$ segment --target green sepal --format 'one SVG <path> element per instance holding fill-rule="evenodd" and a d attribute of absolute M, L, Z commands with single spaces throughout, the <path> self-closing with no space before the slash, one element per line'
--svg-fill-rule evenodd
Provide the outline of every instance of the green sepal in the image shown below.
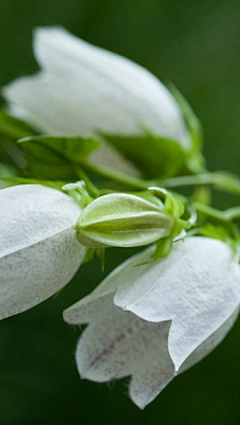
<path fill-rule="evenodd" d="M 184 205 L 181 201 L 171 194 L 170 193 L 166 195 L 164 204 L 164 208 L 170 215 L 176 219 L 177 219 L 182 216 L 185 210 L 185 206 Z"/>
<path fill-rule="evenodd" d="M 97 149 L 100 145 L 96 140 L 78 137 L 67 137 L 45 136 L 38 136 L 34 137 L 28 137 L 19 140 L 19 145 L 23 150 L 27 164 L 27 168 L 30 176 L 41 179 L 48 179 L 50 180 L 61 179 L 65 180 L 76 179 L 77 176 L 74 167 L 81 163 L 81 159 L 85 158 L 93 151 Z"/>
<path fill-rule="evenodd" d="M 156 249 L 152 257 L 151 258 L 152 261 L 165 257 L 170 254 L 171 251 L 173 246 L 172 239 L 168 237 L 169 238 L 164 238 L 163 240 L 159 240 L 156 245 Z"/>
<path fill-rule="evenodd" d="M 105 267 L 105 249 L 103 248 L 88 248 L 86 252 L 85 256 L 82 262 L 82 265 L 87 263 L 93 260 L 96 255 L 100 260 L 101 268 L 102 272 L 104 271 Z"/>
<path fill-rule="evenodd" d="M 146 190 L 148 191 L 136 192 L 128 192 L 131 194 L 139 197 L 146 200 L 151 203 L 152 203 L 158 207 L 162 209 L 164 208 L 164 205 L 162 201 L 156 196 L 152 193 L 150 192 L 152 191 Z"/>
<path fill-rule="evenodd" d="M 62 190 L 72 197 L 80 204 L 82 208 L 84 208 L 93 201 L 94 198 L 91 197 L 86 189 L 86 185 L 84 181 L 77 181 L 79 182 L 71 183 L 67 184 L 62 187 Z"/>
<path fill-rule="evenodd" d="M 148 179 L 159 178 L 165 179 L 179 174 L 184 165 L 186 153 L 177 141 L 160 137 L 151 134 L 147 134 L 143 137 L 139 137 L 110 135 L 102 135 L 106 141 L 110 144 L 124 157 L 133 163 L 142 173 L 144 177 Z"/>

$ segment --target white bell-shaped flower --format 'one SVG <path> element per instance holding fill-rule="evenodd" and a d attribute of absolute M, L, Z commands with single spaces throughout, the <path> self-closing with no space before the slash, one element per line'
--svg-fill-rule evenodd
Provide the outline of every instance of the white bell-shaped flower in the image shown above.
<path fill-rule="evenodd" d="M 39 185 L 21 185 L 0 190 L 0 316 L 0 320 L 24 311 L 42 302 L 65 286 L 72 278 L 78 269 L 85 254 L 86 250 L 77 240 L 73 227 L 81 212 L 80 206 L 70 197 L 54 189 Z"/>
<path fill-rule="evenodd" d="M 189 147 L 189 135 L 179 107 L 172 95 L 156 77 L 141 66 L 119 55 L 94 46 L 72 35 L 63 29 L 56 27 L 36 29 L 34 37 L 34 54 L 41 68 L 40 72 L 33 76 L 20 78 L 3 89 L 3 94 L 16 114 L 31 123 L 42 132 L 56 135 L 85 136 L 97 136 L 100 132 L 104 134 L 129 135 L 143 135 L 146 128 L 160 136 L 178 141 L 185 148 Z M 112 166 L 112 161 L 120 156 L 107 144 L 104 152 L 96 152 L 93 156 L 96 161 L 100 154 L 101 162 Z"/>
<path fill-rule="evenodd" d="M 79 373 L 85 378 L 99 382 L 104 382 L 131 375 L 130 390 L 130 398 L 142 409 L 154 399 L 177 374 L 187 369 L 207 355 L 225 336 L 235 321 L 239 311 L 240 289 L 240 267 L 233 257 L 233 253 L 228 245 L 218 240 L 202 237 L 191 237 L 183 241 L 177 242 L 169 256 L 160 260 L 146 264 L 152 253 L 152 247 L 131 258 L 116 269 L 88 296 L 65 311 L 64 318 L 69 323 L 75 324 L 90 323 L 82 335 L 77 346 L 76 357 Z"/>

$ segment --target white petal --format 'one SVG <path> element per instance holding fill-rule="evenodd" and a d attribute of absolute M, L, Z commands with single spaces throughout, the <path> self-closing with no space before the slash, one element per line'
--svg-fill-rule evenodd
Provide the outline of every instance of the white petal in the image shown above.
<path fill-rule="evenodd" d="M 99 131 L 107 133 L 124 134 L 142 134 L 141 126 L 144 125 L 159 135 L 175 139 L 185 146 L 188 146 L 189 139 L 180 110 L 172 96 L 156 77 L 140 66 L 127 59 L 115 54 L 93 46 L 69 34 L 62 29 L 57 28 L 37 29 L 35 41 L 35 54 L 43 68 L 42 72 L 35 77 L 22 78 L 11 84 L 3 91 L 7 100 L 20 107 L 25 115 L 44 131 L 57 134 L 63 134 L 89 136 Z"/>
<path fill-rule="evenodd" d="M 170 323 L 149 323 L 140 319 L 136 316 L 113 305 L 112 300 L 112 293 L 95 301 L 95 305 L 90 302 L 90 309 L 95 311 L 95 315 L 89 315 L 89 310 L 85 309 L 79 306 L 79 310 L 83 309 L 80 314 L 83 320 L 83 311 L 85 311 L 85 322 L 90 319 L 91 323 L 80 338 L 77 348 L 76 357 L 79 372 L 82 377 L 98 382 L 104 382 L 130 375 L 132 376 L 130 387 L 130 397 L 139 407 L 143 408 L 152 401 L 175 375 L 173 364 L 168 354 L 167 343 L 168 334 Z"/>
<path fill-rule="evenodd" d="M 67 284 L 77 271 L 85 254 L 85 248 L 78 243 L 75 232 L 72 228 L 81 212 L 81 208 L 69 197 L 53 189 L 38 185 L 24 185 L 0 190 L 0 197 L 1 206 L 0 215 L 0 232 L 1 236 L 0 251 L 0 319 L 4 318 L 26 310 L 36 305 L 51 296 Z"/>
<path fill-rule="evenodd" d="M 78 325 L 82 324 L 91 323 L 98 320 L 98 317 L 104 314 L 105 309 L 108 309 L 109 305 L 113 305 L 112 301 L 113 293 L 106 291 L 105 293 L 104 291 L 99 293 L 95 290 L 88 296 L 82 299 L 78 302 L 74 304 L 63 312 L 63 316 L 65 321 L 70 324 L 74 324 Z M 108 297 L 111 293 L 110 298 Z"/>
<path fill-rule="evenodd" d="M 141 357 L 137 358 L 134 366 L 134 370 L 130 384 L 129 390 L 130 396 L 133 401 L 138 407 L 143 408 L 157 397 L 159 394 L 176 375 L 174 366 L 168 352 L 168 342 L 167 344 L 170 322 L 165 322 L 154 324 L 141 321 L 143 328 L 139 330 L 143 334 L 139 341 L 144 341 L 145 348 Z"/>
<path fill-rule="evenodd" d="M 81 212 L 80 206 L 70 197 L 56 190 L 40 185 L 21 185 L 0 190 L 0 203 L 1 207 L 0 212 L 0 258 L 13 252 L 27 247 L 72 227 L 76 222 Z"/>
<path fill-rule="evenodd" d="M 234 324 L 238 317 L 239 313 L 239 305 L 231 316 L 224 322 L 222 326 L 209 337 L 200 345 L 196 349 L 183 363 L 178 372 L 181 373 L 188 369 L 197 363 L 209 354 L 225 337 Z"/>
<path fill-rule="evenodd" d="M 77 271 L 85 254 L 85 249 L 78 243 L 73 229 L 68 229 L 22 250 L 16 252 L 0 259 L 0 319 L 8 317 L 24 311 L 38 304 L 53 295 L 66 285 L 72 278 Z"/>
<path fill-rule="evenodd" d="M 142 275 L 134 280 L 135 269 L 129 269 L 129 262 L 126 266 L 128 270 L 123 278 L 125 282 L 133 282 L 132 288 L 126 284 L 118 287 L 114 300 L 115 304 L 132 312 L 143 319 L 154 322 L 173 320 L 169 336 L 169 352 L 177 370 L 181 367 L 182 363 L 193 353 L 195 349 L 220 328 L 225 323 L 238 307 L 240 299 L 240 266 L 233 260 L 230 248 L 222 242 L 206 238 L 188 238 L 184 243 L 180 242 L 176 244 L 171 254 L 166 258 L 147 266 L 142 266 Z M 132 261 L 136 263 L 137 256 Z"/>

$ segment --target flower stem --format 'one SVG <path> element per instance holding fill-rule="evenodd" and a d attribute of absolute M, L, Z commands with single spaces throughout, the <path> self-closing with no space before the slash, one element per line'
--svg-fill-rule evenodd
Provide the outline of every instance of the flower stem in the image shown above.
<path fill-rule="evenodd" d="M 224 215 L 228 221 L 234 220 L 235 219 L 240 218 L 240 206 L 235 206 L 237 207 L 233 207 L 228 209 L 224 211 Z"/>
<path fill-rule="evenodd" d="M 78 164 L 86 171 L 124 186 L 136 190 L 146 190 L 152 186 L 158 186 L 167 188 L 171 188 L 184 186 L 207 185 L 214 185 L 216 180 L 216 173 L 206 173 L 202 174 L 176 177 L 164 180 L 143 180 L 143 179 L 128 175 L 122 172 L 114 170 L 108 167 L 90 163 L 84 159 L 81 159 Z M 191 205 L 199 212 L 216 221 L 230 226 L 232 219 L 240 217 L 240 207 L 236 207 L 225 211 L 221 211 L 200 202 L 191 202 Z M 95 197 L 103 194 L 88 178 L 85 173 L 78 168 L 78 174 L 85 182 L 88 189 Z M 186 197 L 177 193 L 173 193 L 177 197 L 185 204 L 189 204 L 189 199 Z M 110 191 L 104 191 L 107 193 Z"/>
<path fill-rule="evenodd" d="M 155 185 L 158 183 L 155 181 L 146 181 L 141 179 L 110 168 L 105 166 L 90 163 L 84 159 L 79 159 L 78 164 L 86 171 L 103 178 L 122 185 L 132 189 L 141 190 L 145 190 L 151 185 Z"/>
<path fill-rule="evenodd" d="M 84 181 L 87 189 L 90 195 L 96 198 L 100 196 L 100 191 L 88 177 L 84 171 L 78 167 L 74 166 L 74 170 L 80 179 Z"/>
<path fill-rule="evenodd" d="M 209 185 L 214 184 L 214 177 L 212 173 L 203 173 L 205 174 L 192 175 L 182 176 L 171 178 L 161 181 L 161 185 L 162 185 L 166 188 L 179 187 L 183 186 L 202 185 Z"/>
<path fill-rule="evenodd" d="M 145 190 L 152 186 L 157 186 L 164 187 L 168 189 L 186 186 L 190 186 L 209 185 L 216 189 L 240 195 L 240 179 L 235 175 L 230 176 L 221 172 L 208 172 L 200 174 L 180 176 L 163 180 L 163 179 L 146 180 L 126 174 L 108 167 L 96 164 L 93 164 L 84 159 L 79 159 L 78 163 L 85 171 L 126 187 L 135 190 Z"/>

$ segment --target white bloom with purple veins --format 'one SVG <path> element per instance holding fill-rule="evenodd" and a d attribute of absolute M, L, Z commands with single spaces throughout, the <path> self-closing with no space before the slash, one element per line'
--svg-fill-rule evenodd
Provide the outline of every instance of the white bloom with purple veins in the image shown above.
<path fill-rule="evenodd" d="M 22 185 L 0 190 L 0 316 L 0 320 L 24 311 L 36 305 L 50 297 L 66 285 L 72 278 L 78 269 L 85 254 L 86 250 L 77 240 L 73 226 L 77 220 L 82 210 L 78 204 L 70 197 L 54 189 L 39 185 Z"/>
<path fill-rule="evenodd" d="M 91 294 L 68 309 L 64 313 L 65 320 L 71 324 L 90 323 L 82 335 L 77 346 L 76 359 L 79 372 L 84 378 L 99 382 L 104 382 L 131 375 L 130 398 L 142 409 L 155 398 L 176 375 L 187 369 L 207 355 L 225 336 L 238 316 L 240 296 L 240 267 L 233 257 L 233 253 L 228 245 L 218 240 L 201 237 L 191 237 L 182 242 L 177 242 L 168 257 L 148 264 L 139 265 L 149 260 L 153 248 L 149 248 L 126 261 L 110 274 Z"/>

